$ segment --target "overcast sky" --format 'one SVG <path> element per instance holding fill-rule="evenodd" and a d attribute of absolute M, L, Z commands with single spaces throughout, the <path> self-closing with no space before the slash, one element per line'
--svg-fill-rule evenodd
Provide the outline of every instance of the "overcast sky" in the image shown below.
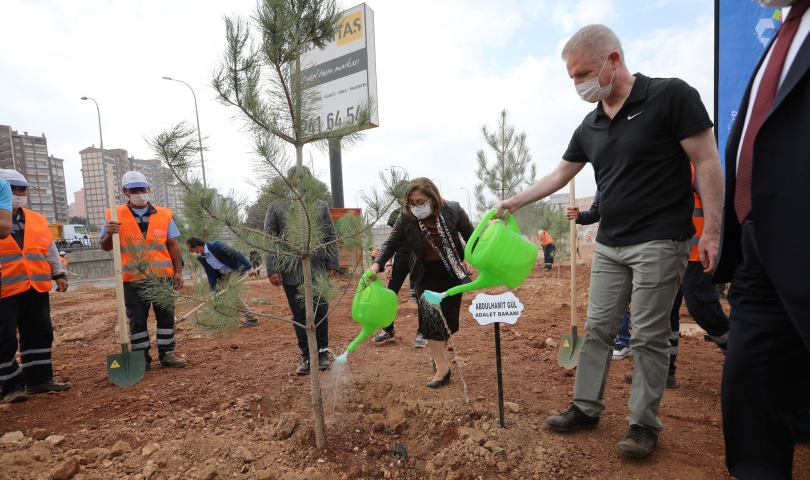
<path fill-rule="evenodd" d="M 603 23 L 614 29 L 623 42 L 629 71 L 657 77 L 679 76 L 698 89 L 710 115 L 713 111 L 713 2 L 705 0 L 663 0 L 647 2 L 620 0 L 583 0 L 571 2 L 552 0 L 409 0 L 372 0 L 367 4 L 375 13 L 379 127 L 368 132 L 363 143 L 343 153 L 345 206 L 356 206 L 355 193 L 377 182 L 379 171 L 394 165 L 406 168 L 412 177 L 425 176 L 437 179 L 445 197 L 467 203 L 465 187 L 473 191 L 476 150 L 484 147 L 480 126 L 495 126 L 500 110 L 506 108 L 518 130 L 525 130 L 540 177 L 557 165 L 576 126 L 593 106 L 580 100 L 559 56 L 563 44 L 579 28 L 590 23 Z M 163 75 L 185 80 L 196 91 L 202 134 L 208 138 L 205 156 L 209 184 L 247 194 L 252 154 L 248 137 L 233 118 L 237 111 L 216 104 L 210 80 L 225 45 L 224 14 L 251 14 L 257 0 L 214 2 L 183 0 L 3 0 L 0 59 L 0 123 L 31 134 L 47 134 L 49 153 L 64 159 L 69 203 L 82 184 L 79 150 L 99 142 L 96 108 L 80 96 L 94 97 L 100 105 L 105 148 L 123 148 L 138 159 L 155 158 L 143 138 L 184 119 L 194 123 L 194 103 L 187 86 L 160 79 Z M 596 187 L 590 167 L 577 176 L 577 197 L 592 195 Z M 321 179 L 329 183 L 328 158 L 316 150 L 307 153 Z M 346 9 L 357 4 L 351 1 L 342 4 Z"/>

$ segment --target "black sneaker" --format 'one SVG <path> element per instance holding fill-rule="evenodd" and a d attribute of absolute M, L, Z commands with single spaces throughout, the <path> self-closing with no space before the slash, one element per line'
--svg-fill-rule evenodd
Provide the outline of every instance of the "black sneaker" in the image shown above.
<path fill-rule="evenodd" d="M 374 344 L 382 344 L 387 343 L 393 340 L 395 335 L 395 331 L 390 329 L 390 331 L 383 329 L 380 333 L 373 337 Z"/>
<path fill-rule="evenodd" d="M 310 372 L 310 362 L 308 357 L 304 357 L 299 365 L 298 364 L 297 370 L 297 374 L 300 375 L 308 375 Z"/>
<path fill-rule="evenodd" d="M 580 429 L 592 429 L 597 427 L 600 417 L 591 417 L 583 413 L 576 405 L 572 403 L 569 409 L 562 413 L 548 417 L 545 421 L 548 426 L 555 430 L 565 432 Z"/>
<path fill-rule="evenodd" d="M 323 371 L 324 370 L 329 369 L 331 365 L 330 361 L 328 357 L 328 352 L 319 352 L 318 356 L 319 360 L 318 364 L 319 370 Z"/>
<path fill-rule="evenodd" d="M 658 436 L 648 428 L 635 424 L 637 425 L 631 425 L 629 430 L 617 445 L 617 450 L 628 455 L 639 458 L 645 457 L 650 454 L 656 445 Z"/>

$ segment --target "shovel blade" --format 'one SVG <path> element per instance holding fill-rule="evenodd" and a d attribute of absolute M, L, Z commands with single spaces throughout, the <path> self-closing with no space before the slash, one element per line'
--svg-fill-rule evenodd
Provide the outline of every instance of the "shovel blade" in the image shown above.
<path fill-rule="evenodd" d="M 146 364 L 143 350 L 139 350 L 111 355 L 107 355 L 106 360 L 108 376 L 112 383 L 120 387 L 124 387 L 133 385 L 140 381 L 144 375 L 146 370 Z"/>
<path fill-rule="evenodd" d="M 558 356 L 558 364 L 567 370 L 573 369 L 577 366 L 579 354 L 584 339 L 573 334 L 567 334 L 562 336 Z"/>

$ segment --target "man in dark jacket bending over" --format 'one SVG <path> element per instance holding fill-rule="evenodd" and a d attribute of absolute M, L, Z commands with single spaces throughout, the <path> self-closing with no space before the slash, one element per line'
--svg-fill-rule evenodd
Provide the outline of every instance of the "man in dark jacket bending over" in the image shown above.
<path fill-rule="evenodd" d="M 251 264 L 244 255 L 223 242 L 217 241 L 206 243 L 198 237 L 191 236 L 187 239 L 186 245 L 191 254 L 195 256 L 203 267 L 207 276 L 210 290 L 213 294 L 216 289 L 217 282 L 221 279 L 227 280 L 235 271 L 241 274 L 254 275 L 254 270 Z M 239 327 L 247 327 L 255 325 L 257 321 L 254 317 L 250 317 Z"/>

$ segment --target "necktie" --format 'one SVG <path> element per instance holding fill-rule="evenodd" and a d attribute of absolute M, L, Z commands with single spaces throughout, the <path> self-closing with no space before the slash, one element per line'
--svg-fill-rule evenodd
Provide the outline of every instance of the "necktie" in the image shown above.
<path fill-rule="evenodd" d="M 781 74 L 789 48 L 801 23 L 801 18 L 810 6 L 810 0 L 801 0 L 793 5 L 786 20 L 779 30 L 777 39 L 759 86 L 740 153 L 739 163 L 737 169 L 734 205 L 738 220 L 742 224 L 748 216 L 751 210 L 751 183 L 753 152 L 754 142 L 772 104 L 777 91 Z"/>

